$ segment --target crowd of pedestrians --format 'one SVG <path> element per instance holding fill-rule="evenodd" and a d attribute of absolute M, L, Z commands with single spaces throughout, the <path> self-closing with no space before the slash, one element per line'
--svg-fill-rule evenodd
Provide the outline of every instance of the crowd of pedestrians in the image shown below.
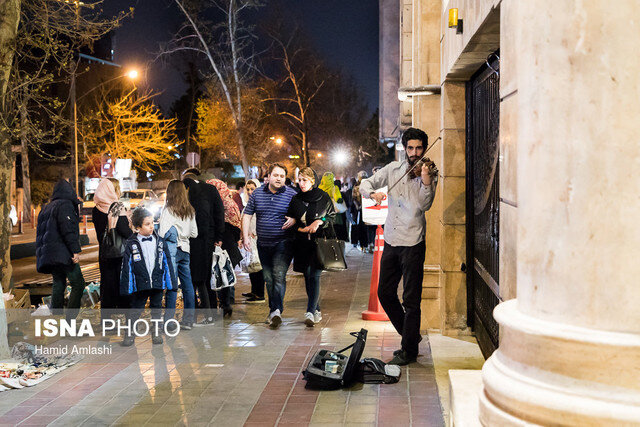
<path fill-rule="evenodd" d="M 160 317 L 164 307 L 164 321 L 174 317 L 180 288 L 184 310 L 180 324 L 181 330 L 213 324 L 215 309 L 222 309 L 224 317 L 231 317 L 235 300 L 234 286 L 215 291 L 210 286 L 212 257 L 216 246 L 226 251 L 234 268 L 243 258 L 240 248 L 258 253 L 262 270 L 250 272 L 251 291 L 242 295 L 247 303 L 263 303 L 267 293 L 270 310 L 269 324 L 276 328 L 282 321 L 287 270 L 293 260 L 294 271 L 304 274 L 309 303 L 303 320 L 311 327 L 322 319 L 319 304 L 321 267 L 317 265 L 314 249 L 314 237 L 338 236 L 346 240 L 347 208 L 339 185 L 332 173 L 327 173 L 320 179 L 312 168 L 300 170 L 295 186 L 289 178 L 286 167 L 278 163 L 271 165 L 263 183 L 254 178 L 237 184 L 234 191 L 221 179 L 202 180 L 197 169 L 185 169 L 180 180 L 171 180 L 167 186 L 165 204 L 156 223 L 151 212 L 142 206 L 129 211 L 122 201 L 119 181 L 114 178 L 102 178 L 95 191 L 92 217 L 99 245 L 100 303 L 102 320 L 125 312 L 134 320 L 147 303 L 152 310 L 152 318 Z M 51 309 L 61 310 L 66 306 L 71 317 L 79 307 L 85 284 L 79 263 L 79 200 L 67 176 L 55 186 L 50 202 L 43 209 L 39 218 L 37 236 L 37 271 L 52 274 L 54 282 Z M 64 299 L 68 280 L 72 290 L 68 303 Z M 134 337 L 128 337 L 123 343 L 131 346 Z M 154 342 L 162 342 L 161 336 L 154 336 Z M 121 245 L 115 253 L 113 245 Z"/>
<path fill-rule="evenodd" d="M 294 271 L 304 274 L 309 303 L 303 320 L 311 327 L 322 319 L 319 304 L 321 267 L 317 265 L 314 241 L 316 237 L 330 237 L 349 241 L 367 251 L 369 243 L 362 218 L 358 184 L 367 174 L 359 173 L 358 181 L 350 180 L 344 185 L 328 171 L 321 178 L 309 167 L 300 169 L 295 186 L 290 180 L 286 166 L 276 163 L 271 165 L 263 183 L 254 178 L 237 184 L 234 191 L 221 179 L 200 180 L 200 171 L 192 168 L 182 172 L 182 180 L 169 181 L 166 191 L 166 200 L 157 225 L 144 234 L 142 224 L 154 219 L 149 212 L 140 207 L 135 217 L 122 203 L 119 181 L 114 178 L 103 178 L 95 190 L 92 217 L 99 245 L 100 297 L 102 315 L 105 319 L 141 304 L 140 298 L 135 304 L 136 289 L 142 290 L 141 282 L 148 280 L 153 288 L 154 262 L 149 248 L 167 248 L 167 260 L 176 283 L 168 285 L 164 279 L 156 286 L 165 293 L 148 297 L 154 306 L 164 299 L 165 320 L 175 315 L 177 290 L 181 290 L 184 309 L 180 328 L 188 329 L 213 323 L 215 309 L 222 308 L 224 317 L 231 317 L 235 300 L 234 287 L 213 291 L 209 285 L 213 250 L 217 245 L 227 252 L 235 268 L 243 258 L 239 248 L 258 251 L 262 270 L 250 273 L 251 291 L 242 295 L 247 303 L 265 303 L 265 287 L 270 308 L 269 323 L 275 328 L 281 323 L 286 289 L 286 273 L 292 261 Z M 63 309 L 67 278 L 72 289 L 68 307 L 77 310 L 85 286 L 79 266 L 79 233 L 78 198 L 66 177 L 56 185 L 49 204 L 42 210 L 38 227 L 38 271 L 53 274 L 54 282 L 52 309 Z M 117 256 L 106 256 L 104 247 L 107 231 L 132 253 L 123 251 Z M 146 262 L 148 277 L 135 282 L 136 262 Z M 202 315 L 202 319 L 196 319 L 196 306 Z"/>
<path fill-rule="evenodd" d="M 432 205 L 436 182 L 433 163 L 416 163 L 426 148 L 428 139 L 425 132 L 410 128 L 402 138 L 408 157 L 380 168 L 369 178 L 365 170 L 342 183 L 329 171 L 321 177 L 310 167 L 303 168 L 291 182 L 286 166 L 273 163 L 262 181 L 253 179 L 237 184 L 234 191 L 221 179 L 202 179 L 199 169 L 186 169 L 179 180 L 170 181 L 166 190 L 166 203 L 156 224 L 152 213 L 143 206 L 130 212 L 120 200 L 121 193 L 118 181 L 112 178 L 102 179 L 95 192 L 92 216 L 99 244 L 100 298 L 102 319 L 125 313 L 128 320 L 135 321 L 148 303 L 152 318 L 177 328 L 177 322 L 173 322 L 180 288 L 184 309 L 179 328 L 188 330 L 195 326 L 205 326 L 214 323 L 214 310 L 221 309 L 224 317 L 232 317 L 235 295 L 233 286 L 214 290 L 211 285 L 212 261 L 217 247 L 225 250 L 233 269 L 249 254 L 258 255 L 260 268 L 249 272 L 251 291 L 242 295 L 247 303 L 265 302 L 265 287 L 269 307 L 268 324 L 275 329 L 282 323 L 287 272 L 293 260 L 293 270 L 303 274 L 308 301 L 303 320 L 309 328 L 321 321 L 320 284 L 323 268 L 319 260 L 317 239 L 336 239 L 350 242 L 364 251 L 371 251 L 376 228 L 363 222 L 362 198 L 367 196 L 379 204 L 385 196 L 375 190 L 395 183 L 399 184 L 389 195 L 389 214 L 385 228 L 385 249 L 382 257 L 379 298 L 395 328 L 403 337 L 401 349 L 395 353 L 394 363 L 404 364 L 415 360 L 420 336 L 420 297 L 424 256 L 425 211 Z M 50 202 L 40 212 L 37 229 L 37 270 L 53 275 L 52 310 L 63 310 L 67 279 L 71 286 L 67 316 L 74 317 L 86 285 L 79 264 L 79 200 L 67 176 L 56 184 Z M 398 299 L 397 288 L 401 277 L 404 281 L 403 302 Z M 123 341 L 124 346 L 133 345 L 135 336 L 128 332 Z M 154 344 L 163 343 L 162 335 L 156 331 L 151 338 Z"/>

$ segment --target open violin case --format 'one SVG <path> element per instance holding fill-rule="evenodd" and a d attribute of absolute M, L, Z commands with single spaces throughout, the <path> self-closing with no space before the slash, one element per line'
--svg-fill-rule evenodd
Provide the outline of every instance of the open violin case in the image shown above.
<path fill-rule="evenodd" d="M 321 389 L 327 390 L 340 388 L 349 385 L 355 381 L 355 370 L 360 361 L 364 350 L 368 331 L 362 328 L 359 332 L 353 332 L 349 334 L 356 338 L 354 343 L 336 352 L 325 350 L 319 350 L 312 358 L 303 374 L 305 380 L 307 381 L 306 388 Z M 350 349 L 352 350 L 348 356 L 342 353 Z"/>

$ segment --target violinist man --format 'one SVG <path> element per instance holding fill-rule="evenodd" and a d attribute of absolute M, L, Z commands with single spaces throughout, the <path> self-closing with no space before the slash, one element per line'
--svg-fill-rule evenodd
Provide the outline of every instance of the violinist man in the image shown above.
<path fill-rule="evenodd" d="M 425 230 L 426 226 L 425 213 L 431 206 L 434 199 L 438 172 L 433 162 L 427 158 L 420 162 L 428 145 L 428 135 L 418 128 L 409 128 L 403 134 L 401 140 L 406 153 L 406 158 L 390 163 L 378 171 L 371 177 L 363 180 L 360 186 L 360 191 L 363 197 L 373 199 L 378 206 L 385 198 L 385 194 L 377 191 L 387 185 L 391 190 L 387 196 L 389 208 L 384 230 L 385 245 L 381 261 L 378 294 L 381 304 L 398 333 L 402 336 L 401 349 L 395 351 L 390 364 L 405 365 L 416 361 L 420 340 L 421 300 L 424 262 L 425 256 Z M 403 278 L 403 300 L 401 304 L 397 294 L 398 285 L 401 277 Z M 410 170 L 409 174 L 403 177 Z"/>

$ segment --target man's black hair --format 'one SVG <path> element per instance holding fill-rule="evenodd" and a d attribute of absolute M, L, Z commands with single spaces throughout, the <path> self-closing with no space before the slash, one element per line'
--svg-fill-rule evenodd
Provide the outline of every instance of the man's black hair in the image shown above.
<path fill-rule="evenodd" d="M 236 190 L 240 190 L 241 188 L 245 187 L 246 184 L 245 181 L 241 181 L 236 184 Z"/>
<path fill-rule="evenodd" d="M 420 140 L 422 143 L 424 149 L 426 150 L 428 146 L 428 136 L 425 132 L 421 130 L 416 128 L 410 127 L 403 132 L 401 140 L 402 144 L 406 151 L 408 140 Z"/>
<path fill-rule="evenodd" d="M 132 212 L 131 216 L 131 220 L 132 224 L 135 228 L 141 228 L 145 218 L 149 217 L 153 217 L 153 215 L 150 211 L 143 207 L 138 207 Z"/>
<path fill-rule="evenodd" d="M 290 178 L 286 178 L 285 181 L 285 185 L 287 186 L 291 186 L 292 182 Z"/>

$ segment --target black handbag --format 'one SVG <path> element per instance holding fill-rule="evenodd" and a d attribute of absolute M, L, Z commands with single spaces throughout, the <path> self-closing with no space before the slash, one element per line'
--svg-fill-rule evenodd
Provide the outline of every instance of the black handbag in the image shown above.
<path fill-rule="evenodd" d="M 125 240 L 118 232 L 117 234 L 116 228 L 111 228 L 106 231 L 104 235 L 102 240 L 102 244 L 100 250 L 100 257 L 107 259 L 121 258 L 124 256 L 125 244 Z"/>
<path fill-rule="evenodd" d="M 347 266 L 345 256 L 345 242 L 336 238 L 334 230 L 333 234 L 333 238 L 320 237 L 315 239 L 316 245 L 316 253 L 318 265 L 322 270 L 329 271 L 343 271 L 347 269 Z M 330 225 L 331 228 L 333 232 L 333 225 Z"/>

